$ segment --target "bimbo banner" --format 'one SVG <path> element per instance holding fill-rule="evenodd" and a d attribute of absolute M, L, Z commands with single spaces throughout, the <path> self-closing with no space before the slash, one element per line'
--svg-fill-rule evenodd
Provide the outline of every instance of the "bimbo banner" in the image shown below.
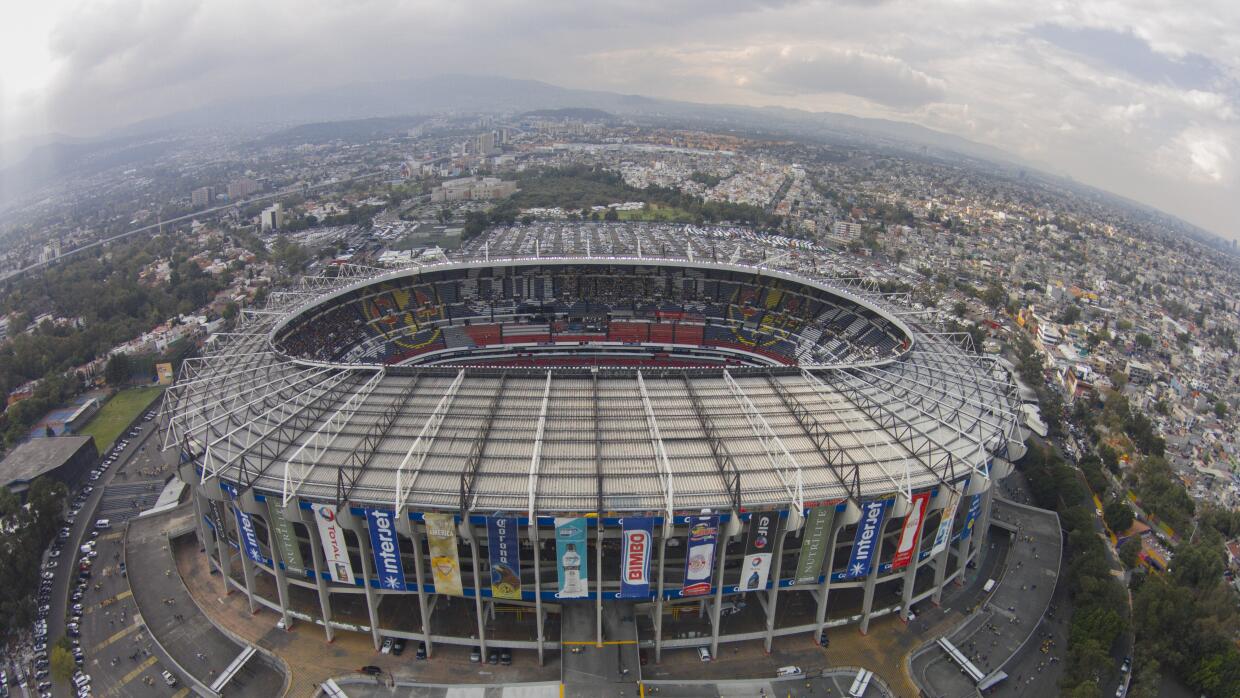
<path fill-rule="evenodd" d="M 377 575 L 382 588 L 392 590 L 405 590 L 405 575 L 400 554 L 394 515 L 392 511 L 376 509 L 367 509 L 366 513 L 372 551 Z"/>
<path fill-rule="evenodd" d="M 943 511 L 941 519 L 936 535 L 931 553 L 933 555 L 938 555 L 946 549 L 950 541 L 952 528 L 957 511 L 961 496 L 959 490 L 953 490 L 949 498 L 947 505 Z"/>
<path fill-rule="evenodd" d="M 892 500 L 876 500 L 863 503 L 861 509 L 861 519 L 857 526 L 856 535 L 845 574 L 850 578 L 864 577 L 869 574 L 877 554 L 884 521 Z"/>
<path fill-rule="evenodd" d="M 710 592 L 713 574 L 714 557 L 718 533 L 719 519 L 717 515 L 691 517 L 689 524 L 689 532 L 687 537 L 685 577 L 681 592 L 682 596 L 701 596 Z"/>
<path fill-rule="evenodd" d="M 830 537 L 835 515 L 835 506 L 822 506 L 811 509 L 804 529 L 796 573 L 794 579 L 795 584 L 817 584 L 821 570 L 830 541 Z"/>
<path fill-rule="evenodd" d="M 330 577 L 334 581 L 345 584 L 355 584 L 355 578 L 341 526 L 336 520 L 337 510 L 333 505 L 311 504 L 318 530 L 320 535 Z"/>
<path fill-rule="evenodd" d="M 518 600 L 522 598 L 521 569 L 519 555 L 518 521 L 515 517 L 487 516 L 489 562 L 492 598 Z"/>
<path fill-rule="evenodd" d="M 455 519 L 453 514 L 437 513 L 425 513 L 424 517 L 431 560 L 431 569 L 436 593 L 447 595 L 464 596 L 459 560 Z"/>
<path fill-rule="evenodd" d="M 984 493 L 980 493 L 972 495 L 961 534 L 961 540 L 968 539 L 971 535 L 973 527 L 980 512 Z"/>
<path fill-rule="evenodd" d="M 557 555 L 556 559 L 559 587 L 557 598 L 584 598 L 588 596 L 588 566 L 586 560 L 587 538 L 587 520 L 581 517 L 556 517 L 555 522 Z"/>
<path fill-rule="evenodd" d="M 649 570 L 650 554 L 653 544 L 653 537 L 652 533 L 654 520 L 650 517 L 626 517 L 621 520 L 623 545 L 622 549 L 620 598 L 648 598 L 650 594 L 650 577 Z"/>
<path fill-rule="evenodd" d="M 911 509 L 904 523 L 892 563 L 892 569 L 898 569 L 907 566 L 916 552 L 919 546 L 921 531 L 930 497 L 930 492 L 923 492 L 913 496 L 911 503 Z"/>
<path fill-rule="evenodd" d="M 746 547 L 746 554 L 743 561 L 739 589 L 745 591 L 765 589 L 770 569 L 773 550 L 780 520 L 777 511 L 762 511 L 751 514 Z"/>

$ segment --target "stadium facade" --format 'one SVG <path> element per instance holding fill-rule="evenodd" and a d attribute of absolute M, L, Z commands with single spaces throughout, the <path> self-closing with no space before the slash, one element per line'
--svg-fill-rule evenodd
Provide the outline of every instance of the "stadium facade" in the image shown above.
<path fill-rule="evenodd" d="M 937 599 L 983 552 L 994 481 L 1024 452 L 1015 384 L 1001 365 L 963 350 L 959 336 L 933 331 L 925 310 L 855 278 L 828 277 L 829 254 L 735 231 L 674 229 L 683 246 L 669 251 L 651 228 L 593 226 L 564 246 L 564 230 L 545 232 L 533 255 L 497 256 L 502 230 L 451 260 L 393 271 L 341 266 L 335 276 L 304 279 L 300 288 L 271 294 L 266 308 L 247 310 L 234 333 L 215 337 L 204 356 L 186 362 L 164 405 L 168 445 L 177 447 L 211 564 L 241 573 L 229 582 L 249 595 L 251 606 L 322 624 L 329 639 L 341 629 L 424 641 L 537 650 L 540 659 L 562 641 L 560 619 L 569 607 L 633 606 L 640 643 L 656 650 L 754 640 L 808 633 L 817 640 L 826 628 L 856 623 L 864 633 L 873 618 Z M 616 244 L 618 230 L 637 244 Z"/>

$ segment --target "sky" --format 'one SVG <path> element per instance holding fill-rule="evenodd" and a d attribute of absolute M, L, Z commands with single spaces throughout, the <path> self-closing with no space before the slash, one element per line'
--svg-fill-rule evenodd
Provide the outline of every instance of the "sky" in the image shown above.
<path fill-rule="evenodd" d="M 292 93 L 350 83 L 465 73 L 541 80 L 566 87 L 605 90 L 700 102 L 782 106 L 912 122 L 1006 150 L 1047 170 L 1156 206 L 1228 238 L 1240 238 L 1240 1 L 1214 0 L 1181 3 L 1141 0 L 839 0 L 827 1 L 659 0 L 350 0 L 12 0 L 0 6 L 0 145 L 49 132 L 86 138 L 138 120 L 262 93 Z"/>

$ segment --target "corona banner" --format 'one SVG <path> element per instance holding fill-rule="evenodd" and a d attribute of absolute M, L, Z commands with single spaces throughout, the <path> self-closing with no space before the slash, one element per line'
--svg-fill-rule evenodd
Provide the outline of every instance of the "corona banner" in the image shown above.
<path fill-rule="evenodd" d="M 464 596 L 460 567 L 454 514 L 425 513 L 424 517 L 431 560 L 431 568 L 436 593 L 447 595 Z"/>
<path fill-rule="evenodd" d="M 487 516 L 489 561 L 492 598 L 518 600 L 522 598 L 522 587 L 518 532 L 518 521 L 515 517 Z"/>
<path fill-rule="evenodd" d="M 984 493 L 980 493 L 972 495 L 961 534 L 961 539 L 964 540 L 970 537 L 977 518 L 980 513 Z"/>

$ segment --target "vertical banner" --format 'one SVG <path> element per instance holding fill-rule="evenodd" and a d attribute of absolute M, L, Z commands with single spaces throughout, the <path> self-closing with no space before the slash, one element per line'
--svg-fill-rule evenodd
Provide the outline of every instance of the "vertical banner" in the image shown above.
<path fill-rule="evenodd" d="M 772 552 L 780 521 L 778 511 L 757 511 L 751 515 L 744 559 L 742 565 L 742 575 L 739 587 L 742 592 L 766 588 L 771 563 Z"/>
<path fill-rule="evenodd" d="M 931 495 L 929 491 L 915 494 L 911 501 L 911 509 L 904 523 L 892 563 L 892 569 L 903 568 L 909 564 L 919 547 L 921 530 L 925 517 L 925 512 Z"/>
<path fill-rule="evenodd" d="M 691 517 L 689 524 L 689 530 L 687 538 L 685 578 L 680 595 L 688 597 L 705 595 L 710 592 L 712 582 L 715 550 L 718 536 L 719 519 L 717 515 Z"/>
<path fill-rule="evenodd" d="M 933 555 L 938 555 L 946 549 L 950 540 L 952 528 L 961 496 L 959 490 L 953 490 L 950 496 L 946 507 L 944 508 L 931 553 Z"/>
<path fill-rule="evenodd" d="M 650 598 L 650 576 L 649 571 L 650 555 L 653 544 L 653 529 L 654 519 L 650 517 L 626 517 L 621 519 L 623 544 L 622 549 L 620 598 Z"/>
<path fill-rule="evenodd" d="M 231 499 L 230 505 L 235 515 L 238 529 L 239 546 L 252 561 L 265 564 L 269 562 L 261 551 L 253 521 L 249 514 L 242 511 L 236 501 L 239 491 L 232 485 L 224 482 L 221 486 Z"/>
<path fill-rule="evenodd" d="M 280 503 L 273 497 L 268 497 L 266 501 L 268 512 L 268 520 L 271 527 L 278 554 L 287 571 L 297 575 L 305 575 L 305 567 L 292 524 L 285 517 L 284 510 Z"/>
<path fill-rule="evenodd" d="M 797 569 L 794 579 L 794 584 L 817 584 L 828 548 L 836 510 L 834 504 L 812 508 L 803 531 Z"/>
<path fill-rule="evenodd" d="M 588 596 L 588 566 L 586 561 L 587 541 L 587 523 L 584 517 L 557 517 L 555 521 L 557 557 L 556 561 L 559 584 L 558 598 L 584 598 Z"/>
<path fill-rule="evenodd" d="M 405 590 L 405 575 L 400 553 L 394 512 L 380 509 L 366 509 L 367 521 L 376 573 L 382 588 L 392 590 Z"/>
<path fill-rule="evenodd" d="M 348 553 L 343 531 L 336 519 L 337 513 L 336 506 L 316 503 L 311 505 L 320 535 L 330 577 L 334 581 L 345 584 L 355 584 L 355 576 Z"/>
<path fill-rule="evenodd" d="M 487 516 L 487 522 L 489 561 L 492 597 L 499 599 L 521 600 L 522 596 L 522 587 L 518 533 L 518 521 L 515 517 Z"/>
<path fill-rule="evenodd" d="M 436 594 L 464 596 L 459 560 L 455 519 L 454 514 L 436 513 L 425 513 L 424 517 L 430 554 L 432 575 Z"/>
<path fill-rule="evenodd" d="M 846 572 L 848 579 L 868 576 L 878 549 L 884 521 L 892 500 L 887 500 L 873 500 L 862 504 L 862 518 L 858 524 L 855 538 Z"/>
<path fill-rule="evenodd" d="M 217 500 L 208 500 L 208 505 L 210 512 L 210 516 L 208 520 L 218 537 L 225 538 L 225 531 L 223 523 L 222 507 L 222 503 Z"/>
<path fill-rule="evenodd" d="M 961 534 L 961 539 L 964 540 L 970 537 L 977 518 L 980 513 L 982 501 L 985 492 L 973 495 L 969 505 Z"/>

